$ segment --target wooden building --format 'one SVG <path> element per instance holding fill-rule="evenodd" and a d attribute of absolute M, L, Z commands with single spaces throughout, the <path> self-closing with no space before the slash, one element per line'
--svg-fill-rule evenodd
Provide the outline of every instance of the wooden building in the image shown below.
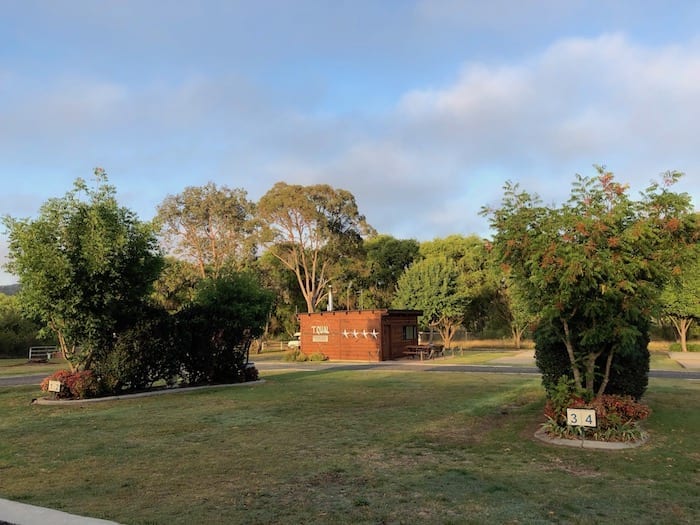
<path fill-rule="evenodd" d="M 383 361 L 402 357 L 407 346 L 418 345 L 418 333 L 417 318 L 423 312 L 414 310 L 399 310 L 377 309 L 375 310 L 361 310 L 339 311 L 299 314 L 301 351 L 307 355 L 322 353 L 331 360 Z"/>

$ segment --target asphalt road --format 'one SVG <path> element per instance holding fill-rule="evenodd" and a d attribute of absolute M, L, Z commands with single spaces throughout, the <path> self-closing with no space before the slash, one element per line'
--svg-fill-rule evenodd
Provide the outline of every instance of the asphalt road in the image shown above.
<path fill-rule="evenodd" d="M 266 370 L 291 370 L 306 371 L 331 370 L 375 370 L 379 369 L 390 370 L 417 370 L 430 372 L 494 373 L 501 374 L 526 374 L 539 375 L 539 370 L 532 366 L 505 365 L 499 366 L 481 365 L 437 364 L 433 361 L 384 361 L 386 362 L 368 363 L 315 362 L 311 363 L 265 362 L 256 363 L 256 367 L 262 372 Z M 27 385 L 38 385 L 45 378 L 46 374 L 36 375 L 0 377 L 0 387 Z M 648 376 L 654 378 L 663 378 L 700 380 L 700 371 L 681 371 L 651 370 Z"/>

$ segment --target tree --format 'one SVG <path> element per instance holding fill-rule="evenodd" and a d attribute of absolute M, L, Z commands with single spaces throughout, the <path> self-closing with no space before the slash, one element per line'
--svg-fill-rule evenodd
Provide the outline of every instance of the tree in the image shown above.
<path fill-rule="evenodd" d="M 391 304 L 398 280 L 404 272 L 419 256 L 419 243 L 413 239 L 397 239 L 389 235 L 379 235 L 365 241 L 367 275 L 358 285 L 367 290 L 376 307 L 384 308 Z"/>
<path fill-rule="evenodd" d="M 688 195 L 673 193 L 669 189 L 682 175 L 677 172 L 665 173 L 662 183 L 652 184 L 637 202 L 629 198 L 626 186 L 616 182 L 612 173 L 598 166 L 598 176 L 593 178 L 577 176 L 568 202 L 557 208 L 542 207 L 537 197 L 520 190 L 517 184 L 507 183 L 501 208 L 484 210 L 491 218 L 491 224 L 495 231 L 494 249 L 533 312 L 540 312 L 541 323 L 546 323 L 565 349 L 576 388 L 598 397 L 605 392 L 617 353 L 649 352 L 639 344 L 645 340 L 649 317 L 664 283 L 678 265 L 678 247 L 698 242 L 698 230 Z"/>
<path fill-rule="evenodd" d="M 399 279 L 396 295 L 392 304 L 392 308 L 405 309 L 416 309 L 424 311 L 420 321 L 423 326 L 432 329 L 437 329 L 446 347 L 450 347 L 451 341 L 464 319 L 465 308 L 469 300 L 465 287 L 460 279 L 460 272 L 455 261 L 446 257 L 433 256 L 429 258 L 414 262 Z"/>
<path fill-rule="evenodd" d="M 26 357 L 29 347 L 44 344 L 55 344 L 52 341 L 39 339 L 39 334 L 40 326 L 23 316 L 17 296 L 0 293 L 0 356 L 11 357 Z"/>
<path fill-rule="evenodd" d="M 19 296 L 24 312 L 54 333 L 73 370 L 90 369 L 92 363 L 110 351 L 116 334 L 133 322 L 162 267 L 162 260 L 153 230 L 149 224 L 140 222 L 133 212 L 117 204 L 114 187 L 109 185 L 105 171 L 99 168 L 95 170 L 96 188 L 91 188 L 81 179 L 76 180 L 74 188 L 63 197 L 50 199 L 41 207 L 38 218 L 34 220 L 5 217 L 4 223 L 9 233 L 8 270 L 19 277 L 21 288 Z"/>
<path fill-rule="evenodd" d="M 294 273 L 298 285 L 304 297 L 308 312 L 313 312 L 327 295 L 327 288 L 332 278 L 342 275 L 342 265 L 362 254 L 362 237 L 375 233 L 367 223 L 364 216 L 359 213 L 354 196 L 346 190 L 332 188 L 328 185 L 301 186 L 278 182 L 260 200 L 257 207 L 257 216 L 262 227 L 261 240 L 271 253 L 280 260 L 283 265 Z"/>
<path fill-rule="evenodd" d="M 254 257 L 255 247 L 252 236 L 254 229 L 253 220 L 254 204 L 247 200 L 247 193 L 241 189 L 230 189 L 225 186 L 218 188 L 212 181 L 201 187 L 187 187 L 181 194 L 168 196 L 158 208 L 156 221 L 165 242 L 172 252 L 196 264 L 203 279 L 209 271 L 214 278 L 219 275 L 225 265 L 230 265 L 235 269 L 240 269 Z"/>
<path fill-rule="evenodd" d="M 196 265 L 190 262 L 172 257 L 166 257 L 164 260 L 164 267 L 155 283 L 154 281 L 152 298 L 155 302 L 162 306 L 166 311 L 172 314 L 177 312 L 194 299 L 197 285 L 202 279 L 201 273 Z"/>
<path fill-rule="evenodd" d="M 460 275 L 461 291 L 467 299 L 464 308 L 464 318 L 461 323 L 473 331 L 480 331 L 486 323 L 490 308 L 496 296 L 496 290 L 491 278 L 491 263 L 486 242 L 477 236 L 450 235 L 444 238 L 439 238 L 421 243 L 420 248 L 420 253 L 423 258 L 440 257 L 446 257 L 455 262 Z"/>
<path fill-rule="evenodd" d="M 263 288 L 250 274 L 244 273 L 227 272 L 217 278 L 208 278 L 200 282 L 193 302 L 176 314 L 178 341 L 177 345 L 181 354 L 182 374 L 189 383 L 220 383 L 244 381 L 250 343 L 253 338 L 261 335 L 269 314 L 272 298 L 271 293 Z"/>
<path fill-rule="evenodd" d="M 680 270 L 666 286 L 661 294 L 662 313 L 673 325 L 679 337 L 682 351 L 687 352 L 687 337 L 692 324 L 700 318 L 700 249 L 699 245 L 694 245 L 687 252 L 686 258 L 681 262 Z"/>

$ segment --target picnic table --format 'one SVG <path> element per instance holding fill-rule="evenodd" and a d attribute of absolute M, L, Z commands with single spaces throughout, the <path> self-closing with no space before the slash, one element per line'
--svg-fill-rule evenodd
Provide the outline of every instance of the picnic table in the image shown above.
<path fill-rule="evenodd" d="M 405 347 L 404 354 L 413 358 L 420 357 L 420 360 L 428 359 L 432 359 L 441 355 L 443 355 L 443 345 L 423 344 L 418 345 L 410 345 Z"/>

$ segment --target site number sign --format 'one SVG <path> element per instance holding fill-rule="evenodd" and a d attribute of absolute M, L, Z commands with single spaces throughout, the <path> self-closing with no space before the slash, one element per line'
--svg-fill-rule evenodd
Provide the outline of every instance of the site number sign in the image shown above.
<path fill-rule="evenodd" d="M 596 427 L 597 425 L 595 409 L 575 409 L 567 408 L 567 423 L 569 426 L 573 426 Z"/>

